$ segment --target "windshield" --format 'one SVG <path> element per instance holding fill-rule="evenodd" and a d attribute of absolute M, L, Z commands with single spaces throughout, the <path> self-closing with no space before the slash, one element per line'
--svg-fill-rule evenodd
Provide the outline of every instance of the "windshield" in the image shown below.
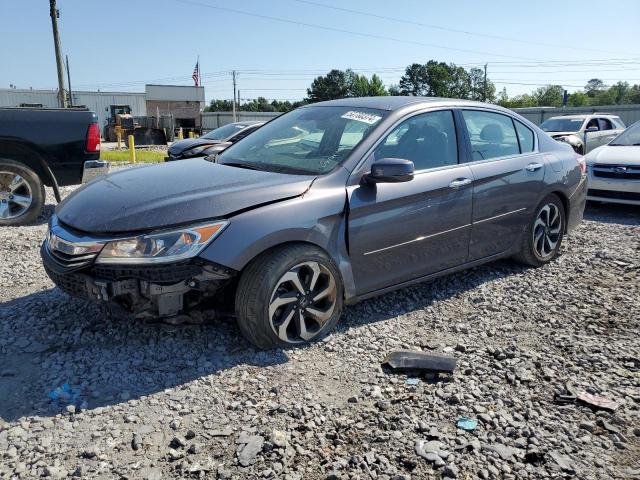
<path fill-rule="evenodd" d="M 636 123 L 630 126 L 617 137 L 612 140 L 608 145 L 617 146 L 640 146 L 640 122 L 636 122 Z"/>
<path fill-rule="evenodd" d="M 386 115 L 386 111 L 368 108 L 311 106 L 297 109 L 273 120 L 221 153 L 218 163 L 286 173 L 309 174 L 322 174 L 330 171 L 344 160 L 357 144 L 361 142 L 382 119 Z"/>
<path fill-rule="evenodd" d="M 577 118 L 550 118 L 542 123 L 540 126 L 541 129 L 546 132 L 575 132 L 579 131 L 585 119 Z"/>
<path fill-rule="evenodd" d="M 232 123 L 218 128 L 209 132 L 201 137 L 212 140 L 221 140 L 226 139 L 232 135 L 247 127 L 247 124 L 242 124 Z"/>

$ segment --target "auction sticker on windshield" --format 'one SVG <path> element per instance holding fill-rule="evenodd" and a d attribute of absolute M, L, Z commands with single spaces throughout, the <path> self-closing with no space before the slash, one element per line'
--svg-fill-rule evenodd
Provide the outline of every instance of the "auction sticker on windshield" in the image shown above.
<path fill-rule="evenodd" d="M 353 120 L 361 122 L 372 125 L 379 121 L 383 117 L 373 114 L 364 112 L 354 111 L 349 111 L 344 114 L 340 117 L 343 118 Z"/>

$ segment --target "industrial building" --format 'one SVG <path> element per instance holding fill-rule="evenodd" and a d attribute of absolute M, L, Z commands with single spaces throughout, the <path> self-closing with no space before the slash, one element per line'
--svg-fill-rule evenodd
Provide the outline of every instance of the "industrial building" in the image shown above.
<path fill-rule="evenodd" d="M 131 109 L 131 114 L 136 117 L 173 115 L 175 127 L 191 128 L 200 129 L 200 112 L 204 109 L 205 103 L 204 87 L 167 85 L 145 85 L 145 93 L 124 92 L 72 91 L 72 102 L 74 106 L 84 106 L 96 113 L 101 127 L 105 124 L 110 114 L 109 109 L 110 105 L 129 105 Z M 57 90 L 11 89 L 0 89 L 0 107 L 16 107 L 23 106 L 51 108 L 58 108 Z"/>

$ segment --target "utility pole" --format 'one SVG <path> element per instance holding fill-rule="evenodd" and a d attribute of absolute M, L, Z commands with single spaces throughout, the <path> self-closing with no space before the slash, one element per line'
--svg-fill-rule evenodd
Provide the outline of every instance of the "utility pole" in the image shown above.
<path fill-rule="evenodd" d="M 233 99 L 232 103 L 233 117 L 233 121 L 236 122 L 236 75 L 236 71 L 234 70 L 232 71 L 233 83 Z"/>
<path fill-rule="evenodd" d="M 56 4 L 56 0 L 50 0 L 50 13 L 52 24 L 55 51 L 58 77 L 58 93 L 59 105 L 62 109 L 66 107 L 66 100 L 64 86 L 64 73 L 62 56 L 57 21 L 59 14 Z"/>
<path fill-rule="evenodd" d="M 70 72 L 68 55 L 65 55 L 66 63 L 67 78 L 68 92 L 68 105 L 69 107 L 73 106 L 73 101 L 71 85 L 70 76 Z"/>
<path fill-rule="evenodd" d="M 237 101 L 238 115 L 238 119 L 240 119 L 240 113 L 241 109 L 240 104 L 241 106 L 241 100 L 240 91 L 238 88 L 237 95 Z"/>
<path fill-rule="evenodd" d="M 487 68 L 488 64 L 486 63 L 485 62 L 484 69 L 484 75 L 483 94 L 483 101 L 485 101 L 486 103 L 487 97 Z"/>

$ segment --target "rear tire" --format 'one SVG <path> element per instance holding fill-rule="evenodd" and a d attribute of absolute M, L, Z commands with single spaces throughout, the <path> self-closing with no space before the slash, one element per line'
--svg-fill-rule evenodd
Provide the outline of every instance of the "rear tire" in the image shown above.
<path fill-rule="evenodd" d="M 333 261 L 321 250 L 310 245 L 296 244 L 278 247 L 260 255 L 247 266 L 240 279 L 236 294 L 236 311 L 239 328 L 246 339 L 260 349 L 270 349 L 280 347 L 290 347 L 318 340 L 334 328 L 340 318 L 343 304 L 343 288 L 339 270 Z"/>
<path fill-rule="evenodd" d="M 0 226 L 14 226 L 26 224 L 35 221 L 42 210 L 45 199 L 45 191 L 44 186 L 39 177 L 33 170 L 21 163 L 8 159 L 0 158 Z"/>
<path fill-rule="evenodd" d="M 564 206 L 558 195 L 550 194 L 542 200 L 535 210 L 532 218 L 523 235 L 520 252 L 513 257 L 519 262 L 534 267 L 538 267 L 550 262 L 558 255 L 563 239 L 566 226 L 566 219 Z"/>

